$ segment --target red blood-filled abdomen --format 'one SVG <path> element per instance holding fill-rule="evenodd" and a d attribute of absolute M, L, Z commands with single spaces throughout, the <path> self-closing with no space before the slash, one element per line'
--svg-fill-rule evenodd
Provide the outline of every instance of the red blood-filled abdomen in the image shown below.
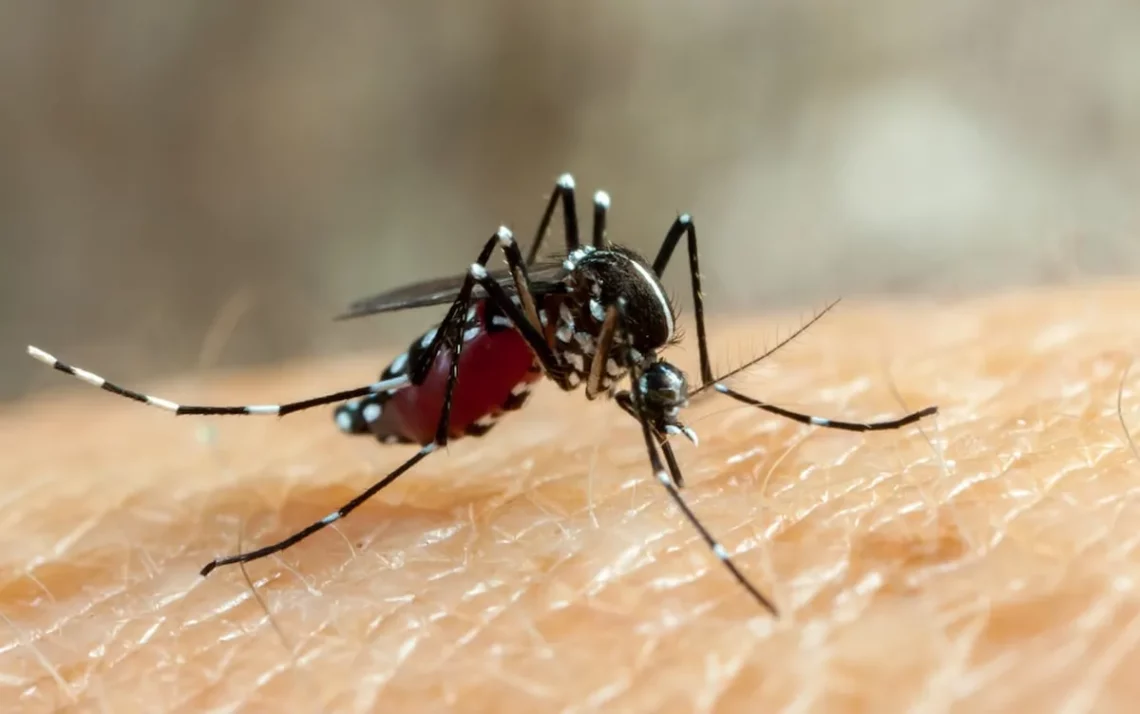
<path fill-rule="evenodd" d="M 535 361 L 533 354 L 523 338 L 516 330 L 507 328 L 489 332 L 485 328 L 471 339 L 464 342 L 460 358 L 458 380 L 453 394 L 449 430 L 449 438 L 458 438 L 473 424 L 484 417 L 496 416 L 512 396 L 512 391 L 517 385 L 530 383 L 542 378 L 542 372 L 532 369 Z M 451 352 L 441 351 L 424 383 L 407 387 L 394 394 L 384 406 L 383 413 L 373 430 L 377 435 L 394 434 L 423 445 L 434 439 L 441 414 L 446 386 L 453 359 Z M 480 325 L 484 305 L 479 305 Z"/>

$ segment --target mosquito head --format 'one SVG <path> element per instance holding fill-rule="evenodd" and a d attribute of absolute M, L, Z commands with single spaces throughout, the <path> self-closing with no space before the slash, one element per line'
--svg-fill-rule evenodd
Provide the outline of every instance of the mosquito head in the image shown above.
<path fill-rule="evenodd" d="M 657 360 L 648 365 L 641 373 L 635 386 L 638 393 L 642 414 L 659 433 L 682 434 L 696 444 L 698 440 L 694 431 L 678 420 L 680 409 L 688 405 L 688 387 L 686 377 L 680 369 L 663 360 Z"/>

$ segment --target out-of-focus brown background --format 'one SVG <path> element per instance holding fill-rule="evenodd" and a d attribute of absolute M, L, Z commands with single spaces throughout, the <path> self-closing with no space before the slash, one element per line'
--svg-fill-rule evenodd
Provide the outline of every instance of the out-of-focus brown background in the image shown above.
<path fill-rule="evenodd" d="M 951 293 L 1135 271 L 1140 260 L 1140 6 L 1130 0 L 1045 4 L 1030 1 L 937 3 L 653 2 L 310 3 L 291 1 L 194 4 L 121 0 L 107 3 L 8 2 L 0 12 L 0 395 L 12 398 L 59 381 L 22 354 L 29 341 L 128 384 L 148 375 L 277 360 L 410 340 L 435 314 L 418 313 L 336 325 L 327 319 L 351 299 L 416 278 L 461 271 L 496 225 L 506 222 L 528 241 L 554 177 L 574 172 L 583 198 L 602 186 L 614 196 L 610 236 L 651 253 L 677 211 L 690 210 L 698 220 L 712 312 L 819 303 L 828 296 L 881 293 Z M 222 350 L 201 358 L 208 331 L 240 312 L 243 318 Z M 683 261 L 667 277 L 673 292 L 684 294 Z"/>

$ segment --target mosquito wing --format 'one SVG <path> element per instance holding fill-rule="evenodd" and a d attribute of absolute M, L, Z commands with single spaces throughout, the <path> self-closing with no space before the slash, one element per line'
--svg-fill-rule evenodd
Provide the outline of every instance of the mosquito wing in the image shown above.
<path fill-rule="evenodd" d="M 354 301 L 336 320 L 346 320 L 376 314 L 450 303 L 457 297 L 467 276 L 466 274 L 422 281 Z M 531 280 L 532 291 L 536 297 L 564 290 L 562 280 L 567 272 L 560 261 L 539 263 L 528 267 L 528 274 Z M 490 277 L 500 284 L 509 296 L 517 293 L 509 268 L 489 272 Z M 477 300 L 486 298 L 486 292 L 477 284 L 472 293 L 472 299 Z"/>

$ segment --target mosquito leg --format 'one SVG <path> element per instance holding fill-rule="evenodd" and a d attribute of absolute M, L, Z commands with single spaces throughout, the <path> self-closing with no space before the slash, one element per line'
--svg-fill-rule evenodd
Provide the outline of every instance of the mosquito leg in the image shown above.
<path fill-rule="evenodd" d="M 655 434 L 668 462 L 669 470 L 675 484 L 679 489 L 684 487 L 684 481 L 683 474 L 676 460 L 675 455 L 667 439 L 658 433 Z M 620 408 L 635 419 L 641 421 L 635 409 L 632 392 L 623 390 L 613 394 L 613 399 Z"/>
<path fill-rule="evenodd" d="M 497 236 L 500 248 L 503 250 L 506 262 L 511 272 L 518 298 L 528 322 L 532 325 L 541 326 L 540 320 L 526 264 L 523 260 L 521 253 L 509 230 L 502 228 Z"/>
<path fill-rule="evenodd" d="M 680 489 L 684 487 L 684 481 L 683 474 L 677 461 L 673 449 L 667 440 L 661 439 L 659 443 L 667 461 L 670 473 L 677 488 Z"/>
<path fill-rule="evenodd" d="M 535 261 L 546 233 L 556 205 L 561 198 L 564 223 L 566 253 L 570 253 L 579 247 L 579 234 L 575 198 L 575 183 L 573 177 L 567 172 L 557 179 L 555 188 L 550 197 L 541 219 L 526 260 L 526 265 L 532 265 Z"/>
<path fill-rule="evenodd" d="M 461 350 L 463 341 L 460 332 L 466 320 L 466 315 L 471 302 L 471 297 L 475 284 L 469 275 L 464 281 L 459 292 L 426 348 L 420 351 L 409 369 L 411 383 L 415 385 L 422 384 L 429 374 L 439 352 L 446 344 L 455 349 Z M 486 267 L 492 253 L 504 234 L 510 237 L 511 233 L 505 226 L 501 228 L 487 240 L 477 257 L 475 264 Z"/>
<path fill-rule="evenodd" d="M 200 573 L 204 578 L 219 566 L 237 563 L 244 563 L 260 559 L 284 550 L 344 517 L 407 471 L 424 458 L 437 449 L 437 445 L 432 442 L 423 446 L 416 454 L 387 476 L 335 511 L 279 542 L 251 551 L 215 559 L 202 568 Z"/>
<path fill-rule="evenodd" d="M 462 349 L 462 340 L 457 347 L 452 369 L 447 382 L 444 401 L 435 439 L 421 447 L 418 452 L 382 479 L 336 510 L 301 530 L 276 543 L 248 552 L 217 558 L 206 565 L 200 572 L 201 576 L 208 576 L 217 566 L 254 561 L 282 551 L 305 539 L 328 526 L 342 519 L 409 470 L 426 457 L 447 443 L 452 405 L 452 396 L 458 376 L 459 355 Z"/>
<path fill-rule="evenodd" d="M 452 353 L 453 357 L 435 437 L 398 468 L 341 507 L 303 529 L 276 543 L 253 551 L 215 559 L 202 569 L 201 575 L 206 576 L 220 565 L 249 562 L 284 550 L 344 517 L 406 472 L 424 458 L 448 442 L 454 389 L 459 377 L 458 371 L 464 343 L 461 336 L 455 339 L 456 324 L 463 325 L 476 279 L 469 275 L 451 309 L 425 352 L 429 357 L 421 361 L 427 366 L 420 375 L 413 374 L 412 381 L 417 384 L 422 382 L 440 350 L 446 346 Z M 516 260 L 522 259 L 508 229 L 500 228 L 484 247 L 472 269 L 479 268 L 486 277 L 485 265 L 495 246 L 507 244 L 515 249 L 507 251 Z M 512 302 L 506 297 L 506 303 L 518 311 Z"/>
<path fill-rule="evenodd" d="M 594 194 L 594 206 L 592 239 L 594 247 L 598 249 L 603 249 L 608 245 L 606 238 L 606 223 L 607 213 L 611 204 L 611 199 L 607 192 L 599 190 Z"/>
<path fill-rule="evenodd" d="M 523 331 L 528 327 L 533 334 L 539 333 L 526 318 L 521 320 L 517 317 L 522 314 L 496 282 L 488 279 L 480 280 L 479 276 L 487 277 L 486 266 L 496 246 L 503 251 L 515 282 L 519 298 L 526 311 L 533 314 L 534 324 L 538 324 L 538 316 L 526 268 L 512 233 L 508 228 L 502 226 L 487 241 L 471 268 L 447 314 L 426 348 L 419 353 L 410 369 L 411 384 L 419 385 L 425 380 L 440 350 L 446 344 L 456 351 L 455 365 L 458 363 L 458 351 L 462 349 L 463 340 L 460 333 L 465 322 L 475 286 L 479 283 L 488 291 L 487 283 L 493 283 L 498 294 L 505 299 L 492 302 Z"/>
<path fill-rule="evenodd" d="M 937 413 L 938 406 L 930 406 L 895 419 L 876 422 L 851 422 L 836 420 L 794 412 L 744 395 L 719 382 L 714 385 L 715 390 L 738 401 L 804 424 L 842 430 L 861 432 L 897 429 L 918 421 L 923 418 Z"/>
<path fill-rule="evenodd" d="M 687 519 L 697 531 L 708 546 L 734 577 L 752 596 L 761 605 L 775 616 L 779 616 L 776 607 L 760 590 L 747 579 L 734 563 L 726 548 L 716 540 L 691 509 L 679 491 L 678 484 L 684 481 L 674 459 L 669 459 L 671 474 L 662 463 L 658 450 L 658 442 L 646 420 L 639 417 L 651 467 L 655 476 Z M 639 413 L 642 409 L 635 389 L 632 395 L 634 410 Z"/>
<path fill-rule="evenodd" d="M 690 391 L 690 397 L 707 390 L 711 389 L 744 403 L 805 424 L 852 431 L 871 431 L 896 429 L 917 421 L 924 417 L 937 413 L 938 406 L 930 406 L 896 419 L 881 422 L 861 423 L 835 420 L 798 413 L 749 397 L 726 386 L 723 381 L 742 372 L 766 358 L 796 338 L 820 319 L 838 303 L 838 299 L 828 305 L 800 328 L 761 355 L 730 371 L 713 381 L 702 384 L 698 389 Z"/>
<path fill-rule="evenodd" d="M 64 363 L 52 355 L 32 345 L 26 349 L 32 357 L 58 370 L 111 393 L 145 404 L 172 412 L 176 415 L 267 415 L 280 416 L 318 406 L 385 391 L 396 391 L 408 385 L 408 378 L 404 376 L 376 382 L 369 385 L 297 401 L 278 404 L 230 406 L 198 405 L 181 405 L 163 398 L 146 394 L 120 386 L 86 370 Z"/>
<path fill-rule="evenodd" d="M 713 381 L 705 382 L 698 388 L 690 391 L 690 396 L 694 396 L 716 386 L 726 380 L 749 369 L 753 366 L 764 360 L 797 338 L 821 319 L 839 303 L 838 298 L 819 311 L 809 320 L 792 333 L 758 356 L 736 367 L 721 375 Z"/>
<path fill-rule="evenodd" d="M 444 329 L 448 323 L 462 326 L 475 285 L 482 287 L 492 305 L 508 318 L 528 344 L 547 375 L 557 378 L 563 370 L 542 332 L 523 258 L 510 230 L 501 226 L 471 266 L 454 304 L 430 345 L 422 354 L 419 365 L 413 366 L 412 382 L 418 384 L 425 377 L 441 345 L 455 329 Z M 516 288 L 522 308 L 515 304 L 500 285 L 487 273 L 486 264 L 495 245 L 502 250 L 516 283 Z M 462 338 L 450 340 L 449 344 L 458 352 L 462 344 Z M 459 364 L 457 353 L 453 365 Z M 523 311 L 534 313 L 532 318 Z"/>
<path fill-rule="evenodd" d="M 437 431 L 435 443 L 440 446 L 447 444 L 452 395 L 458 378 L 458 368 L 464 341 L 459 333 L 465 321 L 475 285 L 482 286 L 491 304 L 509 319 L 526 341 L 548 375 L 559 375 L 562 370 L 542 331 L 525 263 L 511 231 L 502 225 L 487 242 L 475 262 L 471 266 L 457 297 L 444 321 L 420 359 L 420 364 L 413 367 L 412 382 L 418 385 L 422 382 L 443 345 L 447 343 L 453 354 L 452 369 L 446 387 L 443 412 Z M 486 266 L 495 247 L 501 248 L 516 283 L 517 294 L 523 309 L 515 304 L 496 280 L 489 276 Z M 573 187 L 572 181 L 567 174 L 564 178 Z"/>
<path fill-rule="evenodd" d="M 462 339 L 455 348 L 455 355 L 446 387 L 445 396 L 435 439 L 421 447 L 419 451 L 396 469 L 345 504 L 317 521 L 276 543 L 248 552 L 217 558 L 206 565 L 200 572 L 203 577 L 207 576 L 219 566 L 237 563 L 245 563 L 263 558 L 286 549 L 347 516 L 358 507 L 409 470 L 428 455 L 447 444 L 454 387 L 458 377 L 459 356 L 462 350 Z"/>
<path fill-rule="evenodd" d="M 485 269 L 477 263 L 470 267 L 469 275 L 488 293 L 488 298 L 513 324 L 526 341 L 548 375 L 553 376 L 560 375 L 563 370 L 542 333 L 510 298 L 499 284 L 489 276 Z"/>
<path fill-rule="evenodd" d="M 857 423 L 832 420 L 794 412 L 750 398 L 725 386 L 722 381 L 757 363 L 788 343 L 821 318 L 837 304 L 838 300 L 833 302 L 797 331 L 757 358 L 717 379 L 713 377 L 708 351 L 699 263 L 697 234 L 690 214 L 681 214 L 670 228 L 653 263 L 654 271 L 660 276 L 666 268 L 682 236 L 686 237 L 689 256 L 689 268 L 694 305 L 701 373 L 701 386 L 690 393 L 694 395 L 711 387 L 717 391 L 737 400 L 802 423 L 852 431 L 869 431 L 895 429 L 917 421 L 938 411 L 935 405 L 893 420 L 868 423 Z"/>
<path fill-rule="evenodd" d="M 614 342 L 620 311 L 616 306 L 611 306 L 607 311 L 596 339 L 595 351 L 590 361 L 590 367 L 585 392 L 587 399 L 592 400 L 602 393 L 601 383 L 606 364 L 610 362 L 610 352 Z"/>
<path fill-rule="evenodd" d="M 663 274 L 681 238 L 686 236 L 689 259 L 689 267 L 700 358 L 701 386 L 689 393 L 694 395 L 710 388 L 716 383 L 747 369 L 764 359 L 797 337 L 819 320 L 837 304 L 838 300 L 832 302 L 794 333 L 760 356 L 722 376 L 718 379 L 713 376 L 710 362 L 704 311 L 704 299 L 699 264 L 698 240 L 694 224 L 689 214 L 681 214 L 674 222 L 667 233 L 665 238 L 653 263 L 654 272 L 659 276 Z"/>
<path fill-rule="evenodd" d="M 674 251 L 682 236 L 686 236 L 689 259 L 689 268 L 697 333 L 702 386 L 714 381 L 708 350 L 704 311 L 703 295 L 699 265 L 699 255 L 696 230 L 690 215 L 686 213 L 679 216 L 673 223 L 666 235 L 653 264 L 653 270 L 660 277 L 665 271 Z"/>

